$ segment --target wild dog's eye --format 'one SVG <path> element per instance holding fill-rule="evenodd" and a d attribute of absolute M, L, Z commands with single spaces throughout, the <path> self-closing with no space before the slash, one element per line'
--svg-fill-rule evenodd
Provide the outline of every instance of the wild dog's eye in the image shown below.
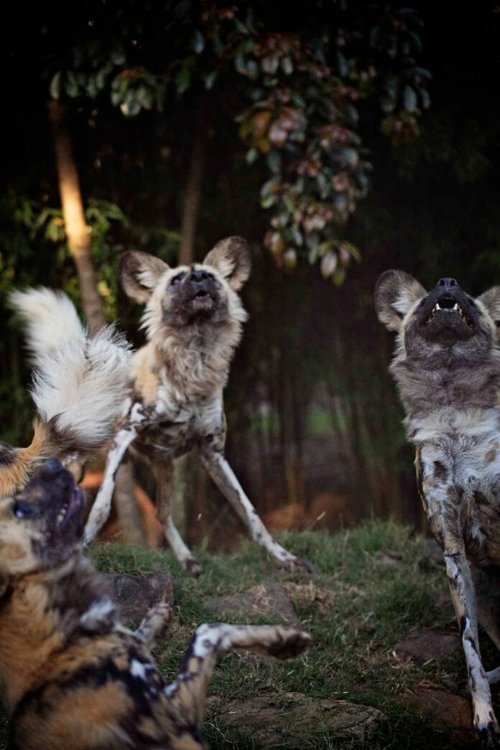
<path fill-rule="evenodd" d="M 173 287 L 177 285 L 185 276 L 185 273 L 181 272 L 183 273 L 180 273 L 175 276 L 170 280 L 169 285 Z"/>
<path fill-rule="evenodd" d="M 13 504 L 12 512 L 15 516 L 20 519 L 28 518 L 35 515 L 37 509 L 31 504 L 25 502 L 19 501 Z"/>

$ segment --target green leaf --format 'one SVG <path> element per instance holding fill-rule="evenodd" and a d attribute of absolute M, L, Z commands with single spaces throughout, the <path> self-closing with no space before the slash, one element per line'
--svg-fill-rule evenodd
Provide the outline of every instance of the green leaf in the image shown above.
<path fill-rule="evenodd" d="M 192 42 L 192 47 L 194 51 L 198 55 L 202 53 L 205 47 L 205 40 L 203 35 L 200 30 L 196 29 L 193 35 Z"/>
<path fill-rule="evenodd" d="M 278 174 L 281 170 L 281 154 L 275 149 L 271 149 L 268 153 L 266 159 L 268 165 L 271 172 Z"/>
<path fill-rule="evenodd" d="M 184 93 L 189 87 L 191 83 L 192 73 L 191 69 L 186 64 L 177 71 L 175 78 L 175 84 L 177 89 L 177 93 L 180 94 Z"/>
<path fill-rule="evenodd" d="M 77 79 L 73 71 L 69 70 L 67 74 L 66 79 L 65 86 L 66 92 L 69 97 L 74 98 L 78 95 L 78 86 Z"/>
<path fill-rule="evenodd" d="M 137 115 L 141 110 L 141 105 L 138 99 L 133 91 L 129 91 L 125 100 L 120 104 L 120 108 L 123 114 L 128 117 L 132 117 Z"/>
<path fill-rule="evenodd" d="M 252 148 L 247 151 L 247 152 L 245 156 L 245 159 L 248 164 L 253 164 L 256 160 L 258 157 L 259 153 L 257 149 L 256 148 Z"/>
<path fill-rule="evenodd" d="M 415 91 L 410 85 L 406 85 L 403 92 L 403 104 L 405 109 L 409 112 L 415 112 L 417 109 L 417 96 Z"/>
<path fill-rule="evenodd" d="M 51 97 L 55 99 L 59 99 L 61 93 L 62 83 L 62 72 L 58 71 L 53 77 L 50 83 L 49 90 Z"/>
<path fill-rule="evenodd" d="M 218 76 L 218 70 L 214 70 L 204 75 L 204 80 L 205 86 L 207 90 L 211 90 Z"/>
<path fill-rule="evenodd" d="M 262 208 L 266 209 L 270 208 L 274 205 L 276 201 L 276 197 L 275 195 L 270 193 L 270 194 L 261 197 L 261 199 L 260 203 L 262 207 Z"/>
<path fill-rule="evenodd" d="M 292 59 L 287 56 L 281 59 L 281 66 L 283 71 L 286 75 L 290 75 L 294 72 L 294 67 Z"/>

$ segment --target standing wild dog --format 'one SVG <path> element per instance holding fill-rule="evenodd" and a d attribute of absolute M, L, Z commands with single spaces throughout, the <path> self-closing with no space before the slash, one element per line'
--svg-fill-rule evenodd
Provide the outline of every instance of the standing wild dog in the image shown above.
<path fill-rule="evenodd" d="M 81 553 L 78 541 L 83 527 L 83 497 L 68 471 L 56 460 L 48 460 L 18 495 L 0 500 L 0 696 L 11 725 L 11 750 L 201 750 L 206 747 L 201 731 L 208 685 L 218 654 L 235 649 L 259 650 L 284 659 L 299 654 L 309 645 L 310 635 L 298 629 L 276 626 L 203 625 L 198 628 L 188 648 L 177 680 L 166 686 L 149 650 L 169 619 L 171 609 L 161 602 L 149 613 L 137 631 L 129 631 L 120 622 L 114 606 L 103 587 L 102 580 Z"/>
<path fill-rule="evenodd" d="M 120 275 L 122 286 L 129 297 L 146 306 L 142 323 L 148 342 L 134 354 L 132 370 L 133 390 L 131 412 L 115 438 L 114 448 L 110 452 L 103 482 L 86 527 L 84 540 L 89 543 L 96 536 L 108 516 L 116 471 L 127 448 L 132 443 L 132 453 L 139 454 L 150 462 L 157 485 L 157 512 L 164 529 L 165 537 L 185 569 L 198 573 L 202 569 L 181 537 L 172 520 L 170 501 L 173 479 L 173 460 L 198 445 L 202 461 L 210 476 L 247 526 L 253 540 L 263 547 L 282 567 L 310 569 L 308 565 L 278 544 L 268 532 L 224 457 L 226 426 L 223 404 L 223 389 L 227 382 L 231 360 L 241 337 L 241 329 L 246 317 L 238 292 L 250 275 L 250 255 L 246 242 L 238 237 L 230 237 L 219 242 L 207 255 L 201 264 L 171 268 L 161 260 L 143 252 L 126 252 L 121 256 Z M 117 479 L 118 487 L 132 484 L 123 474 L 131 469 L 125 463 L 120 469 Z"/>
<path fill-rule="evenodd" d="M 500 327 L 500 287 L 494 287 L 475 299 L 465 293 L 453 278 L 442 278 L 429 294 L 412 276 L 400 271 L 387 271 L 379 278 L 375 293 L 375 304 L 379 319 L 397 335 L 396 351 L 390 370 L 396 381 L 405 410 L 408 437 L 416 445 L 416 467 L 419 492 L 433 533 L 443 550 L 451 596 L 460 630 L 473 706 L 473 723 L 478 736 L 486 747 L 500 747 L 500 732 L 492 707 L 490 684 L 500 682 L 500 667 L 486 674 L 481 661 L 478 637 L 478 620 L 496 645 L 500 649 L 500 349 L 498 340 Z"/>
<path fill-rule="evenodd" d="M 71 301 L 63 293 L 55 293 L 47 289 L 33 289 L 15 293 L 11 296 L 12 307 L 20 314 L 26 325 L 28 347 L 32 355 L 34 370 L 32 394 L 36 410 L 34 434 L 31 444 L 23 449 L 0 443 L 0 497 L 4 497 L 23 487 L 34 470 L 48 458 L 58 457 L 66 465 L 80 464 L 113 437 L 116 420 L 122 412 L 127 395 L 130 361 L 130 350 L 124 339 L 110 326 L 102 329 L 93 336 L 89 336 L 81 325 Z"/>

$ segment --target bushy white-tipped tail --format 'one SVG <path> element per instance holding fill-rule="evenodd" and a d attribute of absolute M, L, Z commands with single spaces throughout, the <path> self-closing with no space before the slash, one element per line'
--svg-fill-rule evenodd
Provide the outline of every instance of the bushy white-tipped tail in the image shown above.
<path fill-rule="evenodd" d="M 127 401 L 130 361 L 129 347 L 124 337 L 117 333 L 113 326 L 105 327 L 92 337 L 85 330 L 72 303 L 64 293 L 42 288 L 11 293 L 10 303 L 24 321 L 28 346 L 33 356 L 34 370 L 32 394 L 39 420 L 50 428 L 51 441 L 62 451 L 91 452 L 110 440 L 116 428 L 116 420 L 123 412 Z"/>
<path fill-rule="evenodd" d="M 117 334 L 111 326 L 98 332 L 93 338 L 70 342 L 46 355 L 37 357 L 32 393 L 38 415 L 42 422 L 50 424 L 52 436 L 64 450 L 73 450 L 84 453 L 97 449 L 112 437 L 116 428 L 116 419 L 122 414 L 126 401 L 130 362 L 130 353 L 124 338 Z"/>
<path fill-rule="evenodd" d="M 57 292 L 47 288 L 29 288 L 23 291 L 14 291 L 9 296 L 9 304 L 20 316 L 24 324 L 27 346 L 35 361 L 40 357 L 49 354 L 61 347 L 79 342 L 83 345 L 86 338 L 86 334 L 73 303 L 63 292 Z"/>

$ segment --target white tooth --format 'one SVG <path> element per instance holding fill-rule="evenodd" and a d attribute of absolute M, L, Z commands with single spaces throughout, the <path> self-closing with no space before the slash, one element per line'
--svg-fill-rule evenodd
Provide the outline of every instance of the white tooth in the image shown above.
<path fill-rule="evenodd" d="M 441 309 L 439 303 L 436 303 L 434 307 L 432 312 L 434 313 L 435 312 Z"/>
<path fill-rule="evenodd" d="M 461 310 L 456 302 L 453 307 L 453 311 L 457 311 L 461 312 Z"/>

